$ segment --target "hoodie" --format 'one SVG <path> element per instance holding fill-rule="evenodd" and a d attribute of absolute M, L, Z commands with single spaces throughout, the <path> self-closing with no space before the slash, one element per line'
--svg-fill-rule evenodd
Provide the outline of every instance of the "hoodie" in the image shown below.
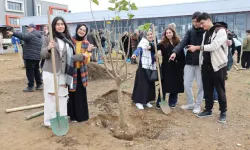
<path fill-rule="evenodd" d="M 42 35 L 39 31 L 35 30 L 31 31 L 33 32 L 27 33 L 22 33 L 14 32 L 13 36 L 14 36 L 24 41 L 23 50 L 23 59 L 26 60 L 39 60 L 41 59 L 40 54 L 42 46 Z"/>

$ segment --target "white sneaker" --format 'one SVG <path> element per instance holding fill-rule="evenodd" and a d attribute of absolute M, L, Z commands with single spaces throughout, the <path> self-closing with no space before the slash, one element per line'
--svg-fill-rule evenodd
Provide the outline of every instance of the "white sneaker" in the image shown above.
<path fill-rule="evenodd" d="M 138 103 L 136 103 L 136 107 L 140 110 L 143 110 L 144 108 L 142 104 Z"/>
<path fill-rule="evenodd" d="M 148 108 L 152 108 L 153 107 L 152 103 L 151 105 L 149 101 L 146 105 Z"/>
<path fill-rule="evenodd" d="M 201 112 L 201 107 L 197 105 L 195 105 L 193 111 L 194 114 L 197 114 Z"/>
<path fill-rule="evenodd" d="M 181 106 L 181 109 L 186 110 L 193 110 L 194 108 L 194 104 L 187 104 L 189 105 L 185 105 Z"/>

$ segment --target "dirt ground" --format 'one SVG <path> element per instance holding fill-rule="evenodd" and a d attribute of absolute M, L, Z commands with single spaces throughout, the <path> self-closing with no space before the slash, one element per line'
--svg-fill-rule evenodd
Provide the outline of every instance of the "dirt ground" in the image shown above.
<path fill-rule="evenodd" d="M 180 106 L 185 103 L 185 95 L 181 93 L 177 106 L 170 115 L 164 115 L 161 111 L 154 108 L 140 111 L 135 108 L 130 99 L 133 86 L 133 79 L 129 80 L 124 86 L 124 100 L 126 115 L 126 121 L 134 132 L 133 137 L 126 140 L 121 140 L 113 136 L 114 129 L 118 121 L 118 106 L 115 91 L 108 92 L 114 88 L 115 83 L 111 79 L 105 80 L 102 78 L 98 80 L 91 80 L 87 88 L 90 114 L 90 120 L 82 123 L 70 123 L 70 131 L 65 137 L 58 137 L 53 135 L 52 131 L 42 126 L 43 120 L 43 116 L 26 121 L 25 116 L 41 110 L 42 108 L 16 112 L 10 113 L 5 113 L 5 109 L 34 104 L 43 103 L 43 95 L 41 91 L 30 93 L 23 93 L 22 91 L 26 84 L 25 70 L 21 67 L 21 62 L 19 56 L 14 54 L 7 54 L 5 55 L 0 55 L 0 147 L 1 150 L 191 150 L 195 149 L 200 150 L 250 150 L 250 71 L 237 71 L 233 68 L 229 73 L 229 79 L 226 83 L 228 103 L 228 119 L 226 124 L 221 124 L 217 122 L 219 114 L 218 108 L 218 104 L 214 104 L 214 113 L 213 117 L 203 119 L 199 119 L 190 111 L 184 111 L 180 109 Z M 136 70 L 135 66 L 130 65 L 128 70 Z M 1 59 L 14 59 L 11 61 L 2 61 Z"/>

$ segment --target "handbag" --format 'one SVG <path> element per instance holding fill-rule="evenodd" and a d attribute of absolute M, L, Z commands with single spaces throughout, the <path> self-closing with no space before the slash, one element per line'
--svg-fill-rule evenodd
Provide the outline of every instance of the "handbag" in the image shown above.
<path fill-rule="evenodd" d="M 154 82 L 158 81 L 158 74 L 157 70 L 145 69 L 145 72 L 147 77 L 150 82 Z"/>

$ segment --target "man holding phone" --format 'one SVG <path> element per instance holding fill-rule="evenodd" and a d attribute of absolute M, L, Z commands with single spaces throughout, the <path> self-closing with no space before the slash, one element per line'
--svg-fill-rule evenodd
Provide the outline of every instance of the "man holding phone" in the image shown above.
<path fill-rule="evenodd" d="M 192 19 L 193 27 L 187 31 L 184 37 L 181 42 L 177 45 L 173 51 L 173 53 L 170 57 L 169 59 L 173 61 L 174 61 L 176 57 L 180 52 L 184 51 L 186 58 L 185 62 L 184 75 L 184 84 L 185 92 L 187 96 L 187 104 L 180 107 L 185 110 L 193 110 L 193 113 L 198 114 L 201 110 L 201 106 L 204 94 L 203 91 L 203 87 L 201 73 L 201 68 L 199 65 L 199 51 L 191 52 L 192 51 L 187 51 L 189 47 L 187 46 L 190 45 L 195 45 L 199 46 L 201 45 L 204 31 L 200 26 L 200 24 L 197 20 L 198 16 L 202 14 L 199 12 L 195 12 L 192 17 Z M 193 89 L 193 81 L 195 78 L 198 88 L 198 92 L 196 98 L 196 103 L 194 103 L 194 99 L 193 92 L 192 87 Z"/>

